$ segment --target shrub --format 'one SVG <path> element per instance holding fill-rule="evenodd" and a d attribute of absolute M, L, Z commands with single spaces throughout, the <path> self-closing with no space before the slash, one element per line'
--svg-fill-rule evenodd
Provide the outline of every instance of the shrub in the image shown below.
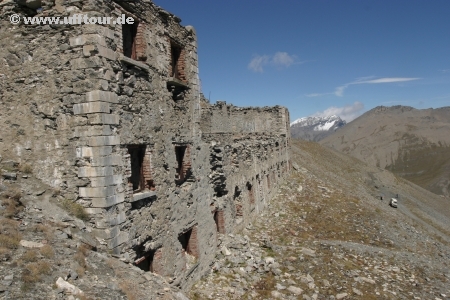
<path fill-rule="evenodd" d="M 62 207 L 71 215 L 76 217 L 84 221 L 88 221 L 90 219 L 89 214 L 88 214 L 83 206 L 73 201 L 66 199 L 64 199 L 61 203 Z"/>
<path fill-rule="evenodd" d="M 22 253 L 21 259 L 25 262 L 34 262 L 38 259 L 37 252 L 38 251 L 32 250 L 27 250 L 23 255 Z"/>
<path fill-rule="evenodd" d="M 10 219 L 1 219 L 0 222 L 0 246 L 9 249 L 15 249 L 19 247 L 20 241 L 22 238 L 22 236 L 18 230 L 18 222 L 15 221 Z"/>
<path fill-rule="evenodd" d="M 24 284 L 22 287 L 23 291 L 29 289 L 30 285 L 35 283 L 41 280 L 41 275 L 49 275 L 51 272 L 51 264 L 45 261 L 41 261 L 37 262 L 31 263 L 24 267 L 21 278 Z"/>
<path fill-rule="evenodd" d="M 4 196 L 5 198 L 14 200 L 18 202 L 22 196 L 22 193 L 20 189 L 16 188 L 14 189 L 9 189 L 4 192 Z"/>
<path fill-rule="evenodd" d="M 33 171 L 33 169 L 31 165 L 27 164 L 22 164 L 24 165 L 20 165 L 19 171 L 21 171 L 23 173 L 27 174 L 31 174 Z"/>
<path fill-rule="evenodd" d="M 49 245 L 44 245 L 41 249 L 40 247 L 40 252 L 44 257 L 49 258 L 53 258 L 55 254 L 54 251 L 53 247 Z"/>

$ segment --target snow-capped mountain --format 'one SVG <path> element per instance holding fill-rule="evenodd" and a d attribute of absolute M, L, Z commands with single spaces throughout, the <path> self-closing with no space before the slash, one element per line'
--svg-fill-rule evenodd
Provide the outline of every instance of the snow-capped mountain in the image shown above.
<path fill-rule="evenodd" d="M 327 117 L 305 117 L 298 119 L 294 121 L 290 124 L 291 128 L 291 134 L 293 138 L 297 138 L 314 141 L 318 141 L 324 138 L 346 124 L 346 121 L 342 120 L 339 116 L 334 115 Z"/>

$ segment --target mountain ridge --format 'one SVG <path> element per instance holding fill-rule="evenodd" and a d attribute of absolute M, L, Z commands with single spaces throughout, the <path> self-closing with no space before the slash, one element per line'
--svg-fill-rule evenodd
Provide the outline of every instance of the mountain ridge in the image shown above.
<path fill-rule="evenodd" d="M 450 107 L 419 109 L 407 106 L 379 106 L 370 110 L 348 124 L 340 130 L 331 134 L 320 141 L 321 144 L 353 156 L 377 167 L 384 168 L 437 194 L 449 196 L 450 192 L 450 134 Z"/>
<path fill-rule="evenodd" d="M 291 123 L 291 133 L 292 137 L 312 141 L 319 141 L 340 128 L 345 126 L 346 122 L 336 115 L 332 115 L 327 117 L 315 117 L 313 116 L 300 118 L 292 122 Z"/>

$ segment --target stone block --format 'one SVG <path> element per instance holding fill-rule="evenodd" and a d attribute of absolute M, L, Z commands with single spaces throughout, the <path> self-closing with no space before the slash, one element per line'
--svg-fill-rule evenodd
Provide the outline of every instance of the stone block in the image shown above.
<path fill-rule="evenodd" d="M 69 41 L 70 46 L 74 47 L 78 46 L 82 46 L 86 44 L 98 44 L 104 46 L 106 46 L 106 42 L 102 35 L 96 34 L 84 34 L 86 35 L 82 35 L 75 37 L 70 38 Z"/>
<path fill-rule="evenodd" d="M 119 166 L 123 165 L 121 156 L 117 155 L 110 155 L 112 156 L 94 157 L 92 158 L 91 163 L 92 166 Z"/>
<path fill-rule="evenodd" d="M 102 36 L 110 39 L 114 39 L 114 31 L 106 27 L 96 24 L 87 24 L 83 25 L 84 29 L 85 29 L 85 33 L 91 34 L 90 33 L 94 34 L 98 34 Z"/>
<path fill-rule="evenodd" d="M 114 51 L 106 47 L 100 46 L 102 45 L 97 45 L 98 53 L 99 56 L 104 57 L 111 60 L 115 61 L 117 58 L 117 53 Z"/>
<path fill-rule="evenodd" d="M 94 57 L 88 57 L 78 58 L 71 60 L 72 71 L 73 70 L 81 69 L 94 68 L 98 68 L 103 66 L 103 62 L 101 58 L 96 56 L 92 56 Z"/>
<path fill-rule="evenodd" d="M 112 176 L 113 174 L 113 168 L 111 167 L 80 167 L 78 170 L 78 177 L 99 177 Z"/>
<path fill-rule="evenodd" d="M 115 175 L 111 176 L 101 177 L 96 177 L 91 179 L 91 186 L 94 187 L 102 187 L 107 186 L 118 185 L 123 183 L 123 179 L 122 175 Z"/>
<path fill-rule="evenodd" d="M 120 232 L 117 236 L 112 239 L 108 241 L 108 248 L 111 249 L 115 248 L 119 246 L 125 242 L 128 241 L 129 237 L 128 233 L 124 232 Z"/>
<path fill-rule="evenodd" d="M 116 195 L 104 198 L 92 198 L 91 202 L 93 207 L 97 207 L 102 208 L 110 207 L 117 204 L 124 202 L 125 198 L 125 194 L 123 193 L 121 193 Z"/>
<path fill-rule="evenodd" d="M 76 157 L 80 158 L 82 157 L 86 157 L 103 156 L 110 155 L 112 152 L 112 148 L 111 146 L 99 147 L 87 147 L 83 146 L 81 147 L 77 147 L 76 150 Z"/>
<path fill-rule="evenodd" d="M 108 113 L 110 112 L 110 108 L 109 103 L 101 102 L 89 102 L 91 103 L 86 103 L 76 104 L 73 106 L 74 114 L 81 114 L 100 113 Z"/>
<path fill-rule="evenodd" d="M 103 239 L 111 239 L 119 235 L 120 233 L 120 228 L 117 226 L 113 227 L 112 227 L 105 229 L 93 229 L 92 232 L 95 236 L 100 238 Z"/>
<path fill-rule="evenodd" d="M 76 137 L 82 137 L 101 136 L 105 136 L 112 135 L 112 133 L 111 129 L 109 125 L 104 125 L 106 126 L 87 126 L 75 127 L 73 132 L 73 136 Z"/>
<path fill-rule="evenodd" d="M 131 201 L 133 202 L 141 200 L 147 198 L 154 197 L 156 196 L 156 192 L 154 191 L 144 191 L 139 193 L 133 194 L 132 200 Z"/>
<path fill-rule="evenodd" d="M 91 124 L 103 124 L 118 125 L 120 120 L 118 115 L 108 114 L 91 114 L 93 115 L 88 115 L 88 122 Z"/>
<path fill-rule="evenodd" d="M 87 207 L 89 208 L 85 208 L 85 211 L 90 215 L 99 215 L 104 213 L 105 211 L 105 209 L 101 208 L 95 208 Z"/>
<path fill-rule="evenodd" d="M 98 90 L 94 90 L 87 93 L 86 94 L 86 101 L 89 102 L 97 102 L 97 101 L 113 103 L 118 103 L 118 97 L 116 93 L 112 92 Z"/>
<path fill-rule="evenodd" d="M 88 145 L 91 146 L 102 146 L 119 145 L 120 143 L 120 137 L 118 136 L 95 136 L 97 137 L 92 137 L 88 138 Z"/>
<path fill-rule="evenodd" d="M 93 45 L 84 45 L 83 48 L 83 54 L 86 58 L 87 57 L 91 56 L 95 49 L 95 46 Z"/>
<path fill-rule="evenodd" d="M 116 191 L 114 186 L 109 186 L 111 187 L 79 187 L 79 195 L 80 197 L 93 198 L 99 198 L 112 196 L 116 194 Z"/>
<path fill-rule="evenodd" d="M 126 221 L 127 218 L 126 217 L 125 212 L 122 211 L 118 213 L 120 214 L 109 215 L 105 215 L 105 217 L 101 219 L 96 221 L 96 227 L 99 228 L 110 228 L 111 226 L 115 226 L 121 224 Z"/>

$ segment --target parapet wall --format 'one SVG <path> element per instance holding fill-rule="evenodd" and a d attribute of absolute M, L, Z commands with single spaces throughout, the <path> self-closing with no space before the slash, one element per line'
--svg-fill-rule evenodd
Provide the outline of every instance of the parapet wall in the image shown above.
<path fill-rule="evenodd" d="M 180 26 L 180 19 L 146 0 L 133 2 L 84 0 L 73 2 L 43 0 L 19 4 L 13 0 L 1 4 L 0 55 L 0 122 L 2 129 L 0 144 L 0 162 L 10 161 L 33 165 L 33 175 L 58 192 L 55 201 L 68 199 L 83 205 L 91 218 L 86 224 L 86 232 L 96 241 L 98 249 L 116 254 L 125 262 L 169 278 L 174 286 L 186 287 L 210 269 L 218 244 L 217 235 L 237 231 L 270 200 L 279 183 L 290 169 L 289 138 L 289 113 L 284 107 L 240 108 L 221 102 L 211 105 L 202 99 L 199 88 L 196 32 L 191 26 Z M 120 25 L 62 25 L 28 26 L 21 24 L 14 26 L 7 22 L 9 16 L 14 13 L 32 16 L 68 16 L 77 13 L 113 16 L 125 14 L 138 20 L 136 27 L 131 28 Z"/>

